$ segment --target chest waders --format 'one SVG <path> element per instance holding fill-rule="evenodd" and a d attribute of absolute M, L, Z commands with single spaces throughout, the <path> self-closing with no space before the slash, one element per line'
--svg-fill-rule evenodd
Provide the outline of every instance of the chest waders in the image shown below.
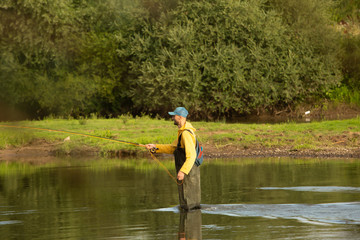
<path fill-rule="evenodd" d="M 178 189 L 180 205 L 182 209 L 188 210 L 200 208 L 201 195 L 200 180 L 200 169 L 195 163 L 187 176 L 185 173 L 183 184 L 178 185 Z M 174 152 L 176 172 L 176 174 L 179 172 L 185 161 L 186 157 L 185 148 L 181 148 L 181 134 L 179 135 L 177 147 Z"/>

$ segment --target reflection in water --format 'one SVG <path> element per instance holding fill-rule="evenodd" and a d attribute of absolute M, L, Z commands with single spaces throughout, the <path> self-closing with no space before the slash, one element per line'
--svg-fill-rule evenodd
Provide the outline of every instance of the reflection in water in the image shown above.
<path fill-rule="evenodd" d="M 202 210 L 198 209 L 197 210 L 189 211 L 180 211 L 180 219 L 179 228 L 178 239 L 180 240 L 184 240 L 193 239 L 200 240 L 202 239 L 201 228 L 202 223 L 201 216 L 201 211 Z"/>
<path fill-rule="evenodd" d="M 180 217 L 179 225 L 178 238 L 180 240 L 190 240 L 188 239 L 197 240 L 201 240 L 202 238 L 202 231 L 201 233 L 202 222 L 201 209 L 192 210 L 188 211 L 185 211 L 178 206 L 174 207 L 166 208 L 155 209 L 151 211 L 160 212 L 168 212 L 179 213 Z"/>

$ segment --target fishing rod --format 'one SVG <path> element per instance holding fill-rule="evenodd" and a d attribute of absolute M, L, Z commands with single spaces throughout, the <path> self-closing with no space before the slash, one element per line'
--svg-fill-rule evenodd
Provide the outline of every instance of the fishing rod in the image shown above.
<path fill-rule="evenodd" d="M 48 129 L 44 128 L 32 127 L 22 126 L 6 125 L 0 124 L 0 127 L 20 129 L 28 129 L 46 131 L 64 133 L 81 136 L 88 137 L 111 141 L 119 143 L 127 144 L 135 146 L 144 147 L 146 147 L 146 145 L 141 144 L 127 141 L 114 139 L 87 134 L 80 133 L 67 131 L 63 130 Z M 176 184 L 180 185 L 184 182 L 182 181 L 179 183 L 176 178 L 172 175 L 166 167 L 166 166 L 161 163 L 155 156 L 154 153 L 159 149 L 155 148 L 148 149 L 151 156 L 168 174 L 176 183 Z"/>
<path fill-rule="evenodd" d="M 111 141 L 126 144 L 128 144 L 141 147 L 145 147 L 145 145 L 137 143 L 120 140 L 113 139 L 94 135 L 80 133 L 67 131 L 61 130 L 48 129 L 44 128 L 32 127 L 23 126 L 5 125 L 0 125 L 0 127 L 16 128 L 23 129 L 29 129 L 47 131 L 54 132 L 65 133 L 69 134 L 82 136 L 89 137 Z M 155 149 L 152 151 L 155 152 Z"/>

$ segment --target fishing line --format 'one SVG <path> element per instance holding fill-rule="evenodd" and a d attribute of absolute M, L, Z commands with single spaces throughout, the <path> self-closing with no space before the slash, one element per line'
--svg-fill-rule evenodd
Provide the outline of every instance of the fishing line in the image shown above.
<path fill-rule="evenodd" d="M 29 129 L 46 131 L 64 133 L 81 136 L 88 137 L 111 141 L 119 143 L 127 144 L 142 147 L 146 147 L 145 145 L 137 143 L 127 141 L 119 140 L 93 135 L 80 133 L 67 131 L 62 130 L 58 130 L 42 128 L 34 127 L 21 126 L 5 125 L 1 125 L 0 123 L 0 127 L 14 128 L 21 129 Z M 149 152 L 153 160 L 157 162 L 167 173 L 175 182 L 177 185 L 181 185 L 184 181 L 179 182 L 169 171 L 164 164 L 163 164 L 157 159 L 153 153 L 154 152 L 150 148 Z"/>
<path fill-rule="evenodd" d="M 166 167 L 166 166 L 161 163 L 154 155 L 149 149 L 149 152 L 151 156 L 153 159 L 154 160 L 162 167 L 163 167 L 163 168 L 174 181 L 177 185 L 181 185 L 183 184 L 183 180 L 179 181 L 172 175 Z"/>

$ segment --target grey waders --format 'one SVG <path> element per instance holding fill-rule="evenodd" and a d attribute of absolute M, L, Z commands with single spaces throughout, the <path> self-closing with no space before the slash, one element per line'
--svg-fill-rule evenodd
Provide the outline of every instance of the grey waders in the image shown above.
<path fill-rule="evenodd" d="M 185 173 L 184 179 L 182 184 L 178 185 L 178 191 L 179 195 L 180 207 L 185 210 L 197 209 L 200 208 L 201 195 L 200 180 L 200 169 L 195 163 L 187 176 Z M 179 136 L 177 148 L 174 152 L 175 161 L 176 173 L 178 173 L 183 165 L 186 159 L 185 149 L 181 147 L 181 135 Z"/>

